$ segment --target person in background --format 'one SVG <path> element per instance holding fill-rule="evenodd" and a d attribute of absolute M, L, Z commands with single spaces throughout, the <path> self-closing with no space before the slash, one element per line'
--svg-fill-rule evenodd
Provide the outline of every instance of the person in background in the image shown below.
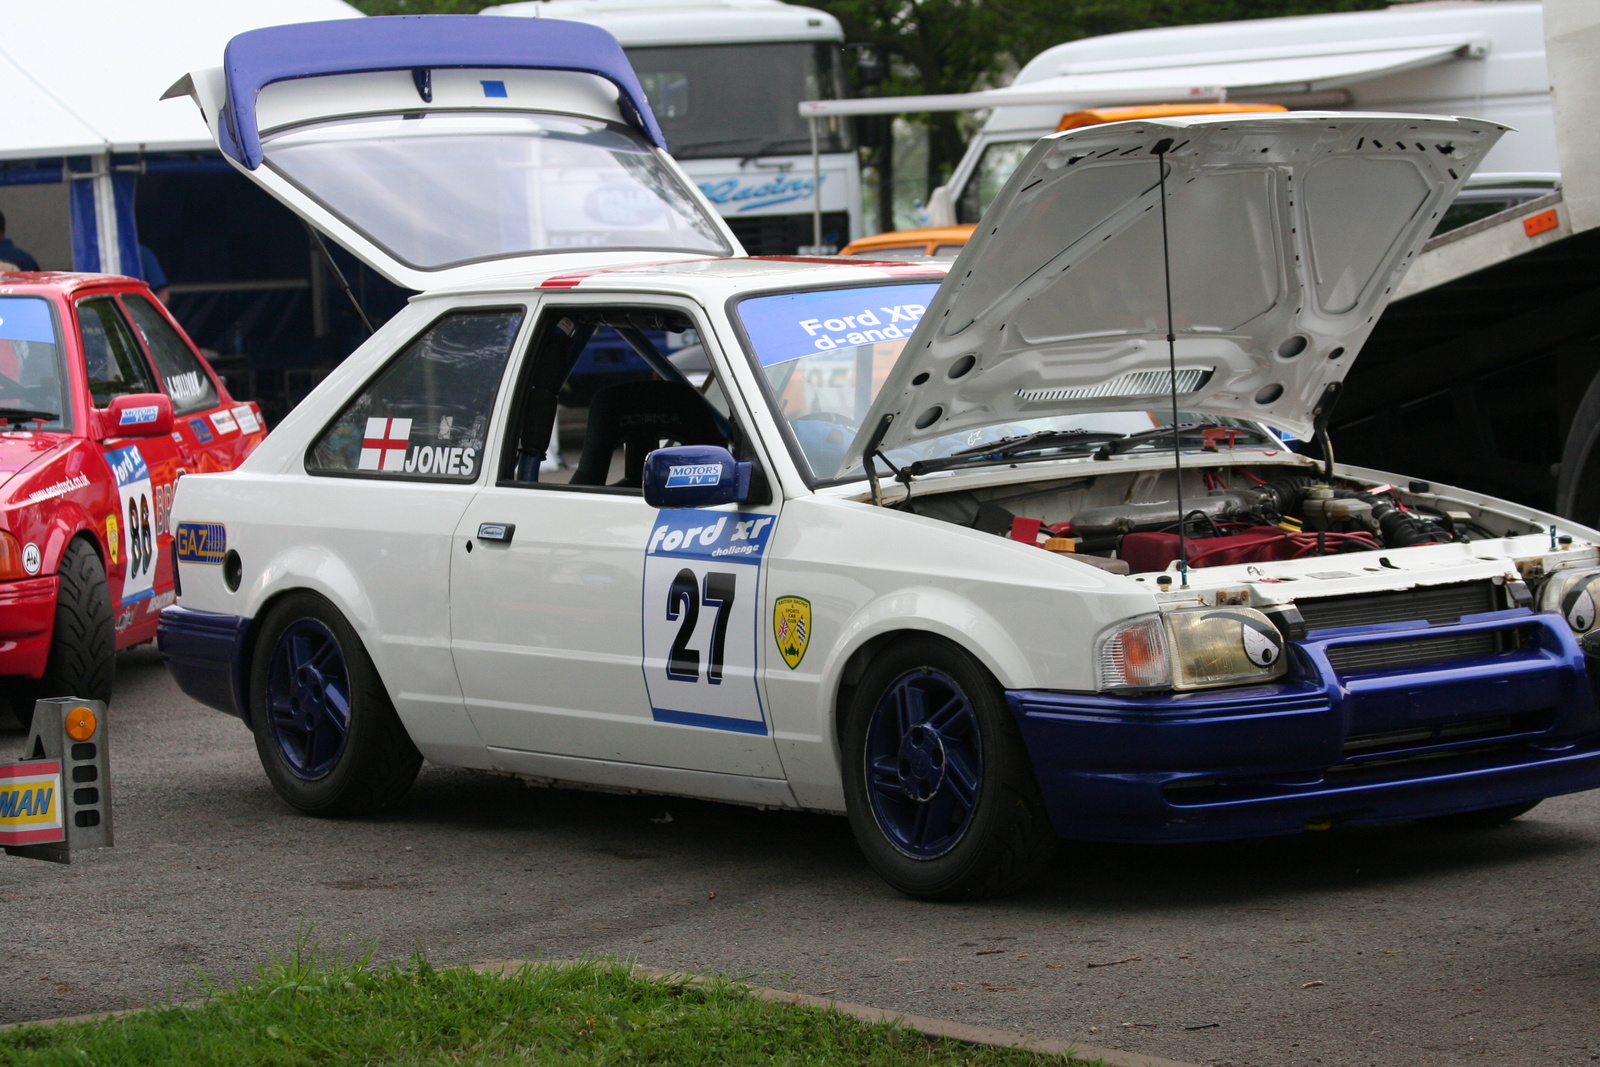
<path fill-rule="evenodd" d="M 39 267 L 35 258 L 10 240 L 6 235 L 6 222 L 4 214 L 0 212 L 0 272 L 13 271 L 38 271 Z"/>
<path fill-rule="evenodd" d="M 151 290 L 153 296 L 165 306 L 170 304 L 170 289 L 168 280 L 155 253 L 146 245 L 140 242 L 139 247 L 141 274 Z"/>

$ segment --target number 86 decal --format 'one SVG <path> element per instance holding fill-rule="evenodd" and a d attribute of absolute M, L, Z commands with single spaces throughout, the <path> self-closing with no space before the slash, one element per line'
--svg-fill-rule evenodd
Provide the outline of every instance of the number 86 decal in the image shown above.
<path fill-rule="evenodd" d="M 672 641 L 666 669 L 668 678 L 679 681 L 696 682 L 700 679 L 701 652 L 687 646 L 698 624 L 701 604 L 716 608 L 709 645 L 705 675 L 709 684 L 718 685 L 722 683 L 726 637 L 730 614 L 736 595 L 737 576 L 730 571 L 708 571 L 702 582 L 691 568 L 685 567 L 680 570 L 669 585 L 665 615 L 669 622 L 680 622 L 676 637 Z"/>

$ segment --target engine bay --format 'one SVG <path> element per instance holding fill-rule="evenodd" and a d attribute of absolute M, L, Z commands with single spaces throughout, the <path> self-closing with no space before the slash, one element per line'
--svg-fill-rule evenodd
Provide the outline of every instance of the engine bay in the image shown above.
<path fill-rule="evenodd" d="M 1542 527 L 1512 516 L 1435 495 L 1430 484 L 1413 480 L 1404 487 L 1323 476 L 1319 467 L 1265 464 L 1184 468 L 1181 498 L 1174 490 L 1177 475 L 1171 469 L 1131 471 L 1054 481 L 978 488 L 917 496 L 898 505 L 903 510 L 1060 552 L 1113 573 L 1135 574 L 1172 570 L 1183 560 L 1189 569 L 1293 560 L 1541 533 Z"/>

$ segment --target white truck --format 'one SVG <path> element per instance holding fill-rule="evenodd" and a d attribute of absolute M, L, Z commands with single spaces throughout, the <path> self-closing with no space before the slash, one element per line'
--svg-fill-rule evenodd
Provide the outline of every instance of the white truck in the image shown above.
<path fill-rule="evenodd" d="M 1475 116 L 1513 128 L 1492 151 L 1458 203 L 1458 213 L 1475 200 L 1484 201 L 1475 214 L 1485 214 L 1550 191 L 1560 170 L 1539 0 L 1462 0 L 1452 3 L 1408 4 L 1375 11 L 1299 16 L 1141 30 L 1072 41 L 1042 51 L 1019 72 L 1010 90 L 1057 88 L 1092 97 L 1098 89 L 1106 103 L 1119 103 L 1130 85 L 1202 86 L 1222 89 L 1228 101 L 1275 103 L 1296 109 L 1373 111 Z M 929 226 L 975 224 L 1036 139 L 1055 130 L 1065 108 L 1056 103 L 994 107 L 946 186 L 930 197 Z"/>
<path fill-rule="evenodd" d="M 528 0 L 486 8 L 486 16 L 546 17 L 588 23 L 606 29 L 619 40 L 642 83 L 674 157 L 721 214 L 749 254 L 834 252 L 862 233 L 860 171 L 849 122 L 838 118 L 817 123 L 820 166 L 814 167 L 810 125 L 796 111 L 800 100 L 837 98 L 843 93 L 842 30 L 836 18 L 822 11 L 771 0 Z M 814 236 L 814 215 L 819 177 L 822 217 L 820 248 Z"/>

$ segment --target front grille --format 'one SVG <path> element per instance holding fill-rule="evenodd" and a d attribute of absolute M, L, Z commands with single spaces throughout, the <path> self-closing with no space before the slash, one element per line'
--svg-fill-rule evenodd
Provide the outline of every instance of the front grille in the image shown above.
<path fill-rule="evenodd" d="M 812 213 L 805 214 L 728 216 L 724 219 L 749 255 L 795 255 L 801 246 L 812 246 L 814 238 L 814 221 Z M 824 212 L 822 216 L 823 245 L 839 249 L 849 242 L 849 220 L 846 212 Z"/>
<path fill-rule="evenodd" d="M 1407 621 L 1425 621 L 1435 625 L 1459 622 L 1463 616 L 1497 610 L 1501 606 L 1497 588 L 1489 580 L 1440 586 L 1420 587 L 1393 593 L 1298 599 L 1296 603 L 1309 631 Z M 1493 634 L 1472 634 L 1441 637 L 1426 637 L 1328 649 L 1330 663 L 1340 674 L 1389 668 L 1426 665 L 1490 655 L 1502 650 L 1501 638 Z"/>

